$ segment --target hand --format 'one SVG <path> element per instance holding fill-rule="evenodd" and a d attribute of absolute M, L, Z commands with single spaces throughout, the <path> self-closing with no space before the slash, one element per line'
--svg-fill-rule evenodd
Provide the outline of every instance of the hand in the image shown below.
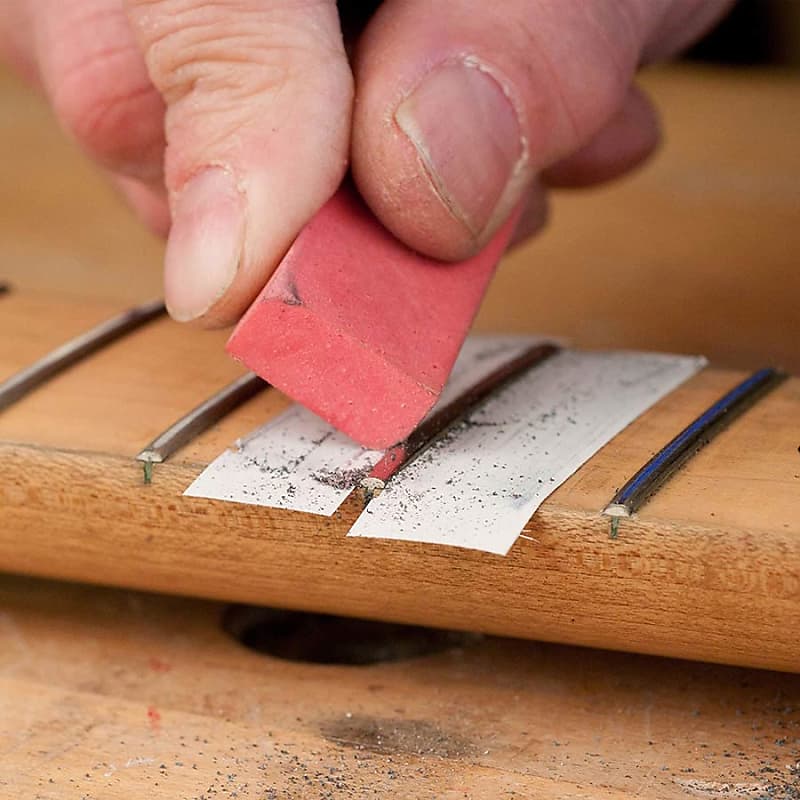
<path fill-rule="evenodd" d="M 632 81 L 638 65 L 671 55 L 696 37 L 730 5 L 730 0 L 401 0 L 384 1 L 355 44 L 351 65 L 345 50 L 334 0 L 0 0 L 0 51 L 46 93 L 62 124 L 92 158 L 105 167 L 141 217 L 153 228 L 169 235 L 165 267 L 165 296 L 173 317 L 216 325 L 232 323 L 257 294 L 302 226 L 336 189 L 350 163 L 360 191 L 385 225 L 412 247 L 446 260 L 464 257 L 479 249 L 518 203 L 526 203 L 522 229 L 532 233 L 544 223 L 546 186 L 583 186 L 617 176 L 641 162 L 658 144 L 658 123 L 652 106 Z"/>

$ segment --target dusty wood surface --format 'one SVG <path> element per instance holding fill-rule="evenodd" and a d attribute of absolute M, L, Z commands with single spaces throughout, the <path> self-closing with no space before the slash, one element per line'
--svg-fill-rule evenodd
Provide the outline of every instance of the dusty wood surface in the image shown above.
<path fill-rule="evenodd" d="M 676 656 L 800 671 L 800 458 L 797 420 L 800 416 L 800 380 L 790 380 L 724 433 L 632 520 L 622 522 L 617 540 L 609 537 L 609 521 L 599 513 L 614 491 L 657 449 L 741 377 L 739 373 L 710 370 L 691 380 L 618 436 L 545 502 L 507 558 L 437 546 L 344 537 L 362 505 L 356 495 L 332 518 L 182 497 L 182 492 L 213 456 L 282 408 L 287 400 L 273 389 L 263 393 L 154 470 L 152 485 L 144 485 L 141 465 L 132 458 L 157 432 L 238 373 L 220 350 L 220 334 L 187 338 L 178 325 L 164 318 L 141 330 L 58 378 L 0 416 L 0 569 L 206 597 L 252 602 Z M 113 309 L 19 291 L 0 299 L 0 377 L 6 376 L 79 328 Z M 49 319 L 46 330 L 29 323 L 35 318 Z"/>
<path fill-rule="evenodd" d="M 337 666 L 289 662 L 246 650 L 220 628 L 221 607 L 210 603 L 4 577 L 0 591 L 0 797 L 51 800 L 138 798 L 357 800 L 369 797 L 449 800 L 519 798 L 605 800 L 697 798 L 795 800 L 800 796 L 800 683 L 796 676 L 489 638 L 429 656 L 367 666 Z"/>

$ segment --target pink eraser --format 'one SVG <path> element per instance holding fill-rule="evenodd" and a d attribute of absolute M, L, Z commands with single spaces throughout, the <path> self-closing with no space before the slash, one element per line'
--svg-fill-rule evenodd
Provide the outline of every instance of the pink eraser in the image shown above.
<path fill-rule="evenodd" d="M 351 186 L 343 186 L 303 229 L 258 298 L 243 316 L 226 345 L 229 353 L 274 386 L 302 404 L 363 445 L 380 450 L 406 437 L 438 399 L 493 273 L 513 230 L 513 222 L 508 223 L 480 254 L 459 263 L 448 263 L 426 258 L 402 244 L 378 222 Z"/>

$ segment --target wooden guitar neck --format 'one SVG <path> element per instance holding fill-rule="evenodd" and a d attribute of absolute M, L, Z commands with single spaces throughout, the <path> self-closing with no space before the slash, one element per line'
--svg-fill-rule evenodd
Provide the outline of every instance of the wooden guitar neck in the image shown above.
<path fill-rule="evenodd" d="M 242 373 L 222 352 L 225 333 L 190 334 L 166 318 L 158 318 L 82 360 L 0 413 L 0 569 L 59 578 L 625 650 L 800 671 L 800 379 L 788 379 L 704 448 L 640 513 L 620 521 L 615 539 L 601 509 L 644 462 L 744 375 L 708 368 L 670 395 L 613 440 L 545 502 L 507 557 L 420 544 L 344 538 L 364 500 L 356 492 L 332 518 L 183 497 L 181 492 L 222 449 L 285 408 L 289 402 L 272 388 L 257 394 L 152 469 L 152 481 L 146 485 L 137 453 L 174 421 Z M 14 290 L 0 298 L 0 380 L 122 309 Z"/>

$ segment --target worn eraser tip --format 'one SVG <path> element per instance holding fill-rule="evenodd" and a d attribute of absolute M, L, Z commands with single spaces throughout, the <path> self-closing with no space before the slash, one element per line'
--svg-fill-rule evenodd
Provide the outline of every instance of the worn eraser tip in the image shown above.
<path fill-rule="evenodd" d="M 371 214 L 353 188 L 344 185 L 300 233 L 264 289 L 237 325 L 226 346 L 229 353 L 270 383 L 367 448 L 383 449 L 405 438 L 415 427 L 438 399 L 497 264 L 514 228 L 509 222 L 480 254 L 459 263 L 447 263 L 423 257 L 394 238 Z"/>

